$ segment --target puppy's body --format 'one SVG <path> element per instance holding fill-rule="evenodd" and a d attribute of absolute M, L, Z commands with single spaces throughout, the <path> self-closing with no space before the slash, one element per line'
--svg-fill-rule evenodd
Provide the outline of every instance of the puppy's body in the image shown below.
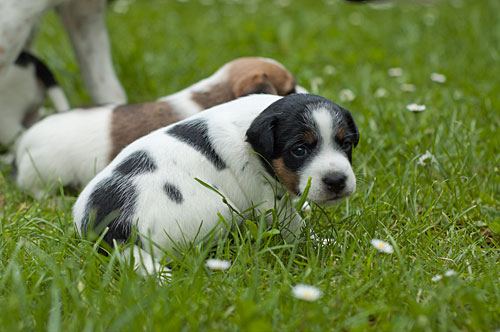
<path fill-rule="evenodd" d="M 201 185 L 196 178 L 210 185 L 223 195 L 229 204 L 239 212 L 257 204 L 263 210 L 273 208 L 276 194 L 281 198 L 286 191 L 299 195 L 306 187 L 308 178 L 312 179 L 309 198 L 314 202 L 325 204 L 336 202 L 355 191 L 355 179 L 350 165 L 351 149 L 358 141 L 358 133 L 350 114 L 330 101 L 317 96 L 298 94 L 282 98 L 268 95 L 254 95 L 223 104 L 178 123 L 158 130 L 130 144 L 100 173 L 96 176 L 82 192 L 74 206 L 74 221 L 80 233 L 85 235 L 92 231 L 100 233 L 108 226 L 104 240 L 109 244 L 127 242 L 135 225 L 139 234 L 138 242 L 143 247 L 132 252 L 138 261 L 143 261 L 145 271 L 150 273 L 159 268 L 150 255 L 161 257 L 159 249 L 149 252 L 146 238 L 151 240 L 161 248 L 170 249 L 179 243 L 191 242 L 202 239 L 211 231 L 220 226 L 220 214 L 227 222 L 234 215 L 218 193 Z M 288 240 L 299 234 L 302 222 L 288 199 L 285 211 L 289 217 L 289 224 L 283 226 L 283 234 Z"/>
<path fill-rule="evenodd" d="M 69 106 L 65 96 L 48 67 L 36 57 L 24 50 L 18 57 L 14 65 L 9 68 L 5 74 L 5 78 L 0 85 L 0 104 L 2 120 L 0 122 L 0 144 L 7 145 L 13 142 L 18 135 L 27 127 L 33 124 L 37 118 L 39 108 L 43 105 L 46 95 L 50 97 L 55 109 L 58 111 L 68 110 Z"/>
<path fill-rule="evenodd" d="M 24 134 L 17 148 L 18 185 L 37 196 L 43 195 L 44 188 L 57 186 L 59 180 L 65 185 L 85 185 L 98 172 L 104 168 L 123 148 L 136 139 L 162 127 L 188 117 L 212 106 L 252 93 L 271 93 L 283 95 L 295 92 L 299 89 L 293 76 L 280 64 L 270 59 L 258 58 L 240 58 L 225 65 L 211 76 L 177 93 L 161 98 L 157 102 L 133 105 L 111 105 L 89 109 L 78 109 L 48 117 L 37 124 Z"/>

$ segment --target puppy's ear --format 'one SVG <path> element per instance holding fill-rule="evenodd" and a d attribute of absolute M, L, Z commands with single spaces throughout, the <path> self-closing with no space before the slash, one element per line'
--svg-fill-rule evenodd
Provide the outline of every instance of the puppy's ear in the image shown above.
<path fill-rule="evenodd" d="M 265 73 L 259 73 L 246 76 L 237 81 L 233 89 L 233 92 L 236 98 L 252 94 L 270 94 L 277 95 L 278 93 L 276 89 L 270 81 Z"/>
<path fill-rule="evenodd" d="M 267 112 L 262 112 L 252 123 L 246 133 L 247 138 L 247 142 L 251 144 L 254 150 L 255 151 L 267 160 L 267 162 L 270 162 L 274 149 L 274 127 L 277 120 L 276 116 Z"/>
<path fill-rule="evenodd" d="M 353 147 L 355 147 L 358 145 L 360 136 L 359 133 L 358 129 L 352 116 L 350 112 L 346 110 L 345 111 L 346 122 L 349 129 L 354 135 L 353 142 Z"/>

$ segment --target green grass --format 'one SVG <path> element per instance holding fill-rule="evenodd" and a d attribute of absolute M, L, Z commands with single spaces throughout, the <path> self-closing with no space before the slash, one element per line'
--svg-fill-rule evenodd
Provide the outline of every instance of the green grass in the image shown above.
<path fill-rule="evenodd" d="M 128 266 L 98 254 L 94 244 L 78 239 L 72 226 L 71 207 L 75 197 L 57 195 L 37 202 L 18 190 L 8 176 L 10 167 L 0 165 L 0 330 L 5 331 L 187 331 L 191 330 L 306 331 L 492 331 L 500 328 L 500 236 L 500 164 L 500 47 L 500 4 L 497 0 L 401 2 L 386 10 L 334 1 L 131 1 L 117 0 L 111 7 L 108 17 L 116 68 L 131 102 L 149 101 L 185 87 L 212 73 L 225 62 L 239 56 L 256 55 L 272 57 L 284 63 L 305 87 L 342 105 L 352 111 L 362 136 L 353 158 L 358 184 L 357 194 L 340 205 L 324 211 L 315 207 L 307 217 L 308 230 L 333 241 L 311 241 L 306 237 L 295 246 L 284 245 L 278 236 L 264 238 L 246 225 L 220 240 L 216 247 L 198 246 L 168 265 L 173 269 L 172 282 L 161 285 L 153 278 L 139 278 Z M 73 105 L 90 104 L 67 40 L 55 15 L 49 14 L 44 21 L 34 50 L 51 65 Z M 290 288 L 298 283 L 313 284 L 324 293 L 320 300 L 310 303 L 293 298 Z M 232 261 L 229 271 L 211 273 L 203 264 L 209 256 Z M 392 255 L 377 253 L 369 243 L 372 238 L 387 240 L 396 248 Z M 417 114 L 406 111 L 407 103 L 425 103 L 427 110 Z M 458 274 L 433 283 L 430 278 L 451 268 Z M 441 85 L 428 79 L 432 71 L 445 74 L 448 80 Z M 428 150 L 436 160 L 421 167 L 417 159 Z M 357 97 L 351 101 L 340 101 L 340 90 L 351 89 Z M 387 74 L 390 67 L 401 67 L 404 75 L 394 78 Z M 414 93 L 401 91 L 402 82 L 416 85 Z M 386 98 L 375 97 L 377 88 L 387 89 Z"/>

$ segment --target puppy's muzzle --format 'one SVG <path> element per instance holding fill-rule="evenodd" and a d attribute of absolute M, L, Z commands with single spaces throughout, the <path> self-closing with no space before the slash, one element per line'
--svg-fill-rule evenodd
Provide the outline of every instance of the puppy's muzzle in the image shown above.
<path fill-rule="evenodd" d="M 322 180 L 325 186 L 328 191 L 337 195 L 337 196 L 345 189 L 347 176 L 345 174 L 338 172 L 332 172 L 323 177 Z"/>

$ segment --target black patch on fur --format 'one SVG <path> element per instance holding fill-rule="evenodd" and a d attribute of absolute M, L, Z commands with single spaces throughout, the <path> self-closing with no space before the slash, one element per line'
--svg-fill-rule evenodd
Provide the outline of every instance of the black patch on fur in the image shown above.
<path fill-rule="evenodd" d="M 146 151 L 138 151 L 131 154 L 116 167 L 113 172 L 117 172 L 122 176 L 133 176 L 154 171 L 158 168 L 152 159 Z"/>
<path fill-rule="evenodd" d="M 178 204 L 180 204 L 183 202 L 183 198 L 182 194 L 178 188 L 174 185 L 170 183 L 166 182 L 164 186 L 164 190 L 167 195 L 169 198 L 169 199 Z"/>
<path fill-rule="evenodd" d="M 86 218 L 83 223 L 82 229 L 85 230 L 90 225 L 97 234 L 101 234 L 107 226 L 109 228 L 103 240 L 113 247 L 113 240 L 120 242 L 124 242 L 128 240 L 131 235 L 132 227 L 132 220 L 129 219 L 133 214 L 137 197 L 137 193 L 135 188 L 130 181 L 121 177 L 113 176 L 102 181 L 96 186 L 96 190 L 90 195 L 87 205 L 86 212 Z"/>
<path fill-rule="evenodd" d="M 134 213 L 137 200 L 137 190 L 132 180 L 136 176 L 141 174 L 154 172 L 157 168 L 156 164 L 146 151 L 138 151 L 133 153 L 115 167 L 111 176 L 103 180 L 96 185 L 88 200 L 86 208 L 85 217 L 82 223 L 82 232 L 85 237 L 89 225 L 97 234 L 101 234 L 108 226 L 108 230 L 104 237 L 104 241 L 113 246 L 113 240 L 120 242 L 126 242 L 130 237 L 132 232 L 132 228 L 135 221 L 131 219 Z M 140 238 L 136 241 L 140 242 Z"/>
<path fill-rule="evenodd" d="M 38 80 L 40 80 L 45 87 L 48 88 L 58 85 L 51 71 L 40 59 L 36 57 L 32 54 L 26 51 L 22 51 L 19 55 L 14 64 L 21 67 L 27 67 L 31 62 L 35 68 L 35 73 Z"/>
<path fill-rule="evenodd" d="M 359 139 L 359 135 L 353 119 L 349 112 L 331 101 L 320 96 L 305 94 L 294 94 L 285 97 L 275 102 L 268 107 L 255 118 L 247 132 L 247 141 L 260 156 L 264 166 L 270 175 L 275 175 L 271 165 L 272 160 L 282 158 L 285 165 L 290 171 L 296 172 L 305 166 L 312 158 L 322 142 L 314 121 L 309 121 L 312 111 L 321 107 L 332 113 L 332 117 L 341 121 L 348 130 L 345 137 L 352 140 L 352 145 L 356 146 Z M 300 158 L 295 157 L 292 152 L 299 146 L 307 148 L 308 152 L 307 156 Z M 307 132 L 315 133 L 316 142 L 308 142 L 303 140 L 303 136 Z M 350 153 L 346 151 L 347 158 L 351 158 Z"/>
<path fill-rule="evenodd" d="M 193 120 L 178 124 L 170 128 L 166 133 L 188 144 L 200 152 L 215 166 L 218 171 L 223 170 L 227 167 L 225 163 L 214 149 L 208 135 L 208 126 L 206 122 L 202 120 Z"/>

